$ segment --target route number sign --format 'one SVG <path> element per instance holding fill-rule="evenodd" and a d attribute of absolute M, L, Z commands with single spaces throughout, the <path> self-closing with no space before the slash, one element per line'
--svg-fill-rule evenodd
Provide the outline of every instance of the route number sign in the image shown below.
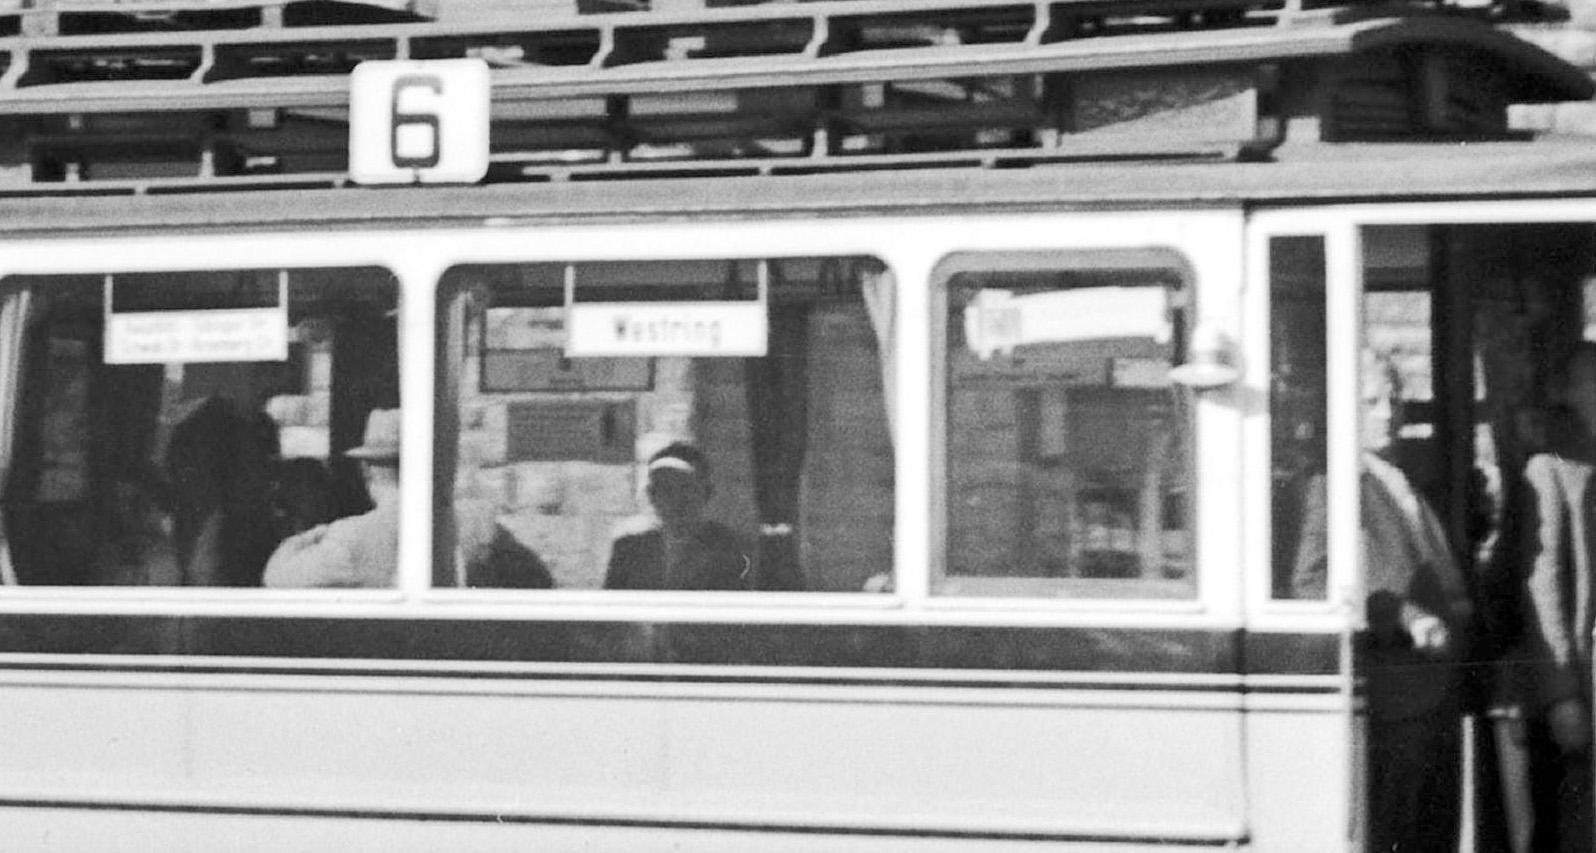
<path fill-rule="evenodd" d="M 487 64 L 478 58 L 422 61 L 366 61 L 356 66 L 351 75 L 349 142 L 351 179 L 360 184 L 474 183 L 486 175 L 489 149 L 490 73 Z"/>

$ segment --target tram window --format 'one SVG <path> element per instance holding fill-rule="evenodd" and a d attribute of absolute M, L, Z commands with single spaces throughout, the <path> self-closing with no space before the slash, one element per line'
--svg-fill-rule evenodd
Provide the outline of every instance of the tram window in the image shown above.
<path fill-rule="evenodd" d="M 435 586 L 489 588 L 768 590 L 843 592 L 891 587 L 894 485 L 888 396 L 894 290 L 889 272 L 869 257 L 456 266 L 442 278 L 437 449 Z"/>
<path fill-rule="evenodd" d="M 1114 598 L 1181 598 L 1195 595 L 1190 464 L 1191 411 L 1187 395 L 1168 379 L 1184 337 L 1189 294 L 1180 257 L 1167 252 L 1112 252 L 1076 255 L 955 256 L 944 263 L 946 408 L 944 434 L 946 529 L 945 569 L 933 582 L 937 594 Z"/>
<path fill-rule="evenodd" d="M 1326 295 L 1325 250 L 1323 238 L 1316 236 L 1273 237 L 1270 242 L 1271 446 L 1273 540 L 1273 595 L 1277 598 L 1323 598 L 1327 594 L 1323 584 L 1304 584 L 1303 578 L 1322 577 L 1322 570 L 1307 563 L 1323 559 L 1326 503 Z"/>
<path fill-rule="evenodd" d="M 388 271 L 373 268 L 326 268 L 9 277 L 0 282 L 0 452 L 5 582 L 65 586 L 259 586 L 274 550 L 291 535 L 369 508 L 359 468 L 344 452 L 360 444 L 369 411 L 398 406 L 396 281 Z M 391 572 L 371 585 L 391 584 Z"/>

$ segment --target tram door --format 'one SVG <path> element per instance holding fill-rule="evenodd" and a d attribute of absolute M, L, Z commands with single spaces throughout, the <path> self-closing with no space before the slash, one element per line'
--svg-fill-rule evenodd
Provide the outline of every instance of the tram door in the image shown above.
<path fill-rule="evenodd" d="M 1556 380 L 1579 340 L 1592 338 L 1590 284 L 1596 274 L 1596 227 L 1582 223 L 1425 222 L 1409 215 L 1383 222 L 1361 210 L 1345 217 L 1287 213 L 1259 216 L 1254 223 L 1254 271 L 1266 273 L 1268 285 L 1253 296 L 1267 324 L 1271 593 L 1254 601 L 1253 627 L 1334 632 L 1339 638 L 1337 677 L 1346 738 L 1347 804 L 1352 849 L 1388 849 L 1393 835 L 1468 851 L 1550 849 L 1548 802 L 1535 792 L 1551 768 L 1525 748 L 1521 722 L 1538 703 L 1517 661 L 1535 645 L 1527 582 L 1538 552 L 1534 490 L 1525 481 L 1528 460 L 1556 446 L 1568 416 Z M 1448 639 L 1426 636 L 1415 614 L 1436 615 Z M 1395 788 L 1424 792 L 1404 803 Z"/>
<path fill-rule="evenodd" d="M 1546 492 L 1531 485 L 1533 470 L 1551 456 L 1578 455 L 1578 420 L 1559 380 L 1575 347 L 1592 336 L 1589 284 L 1596 267 L 1596 227 L 1583 222 L 1465 223 L 1362 226 L 1365 297 L 1365 347 L 1389 364 L 1396 417 L 1391 457 L 1406 470 L 1445 526 L 1472 608 L 1468 624 L 1468 666 L 1451 680 L 1465 717 L 1463 774 L 1475 813 L 1463 840 L 1478 850 L 1564 849 L 1554 840 L 1556 796 L 1542 797 L 1535 790 L 1558 790 L 1562 763 L 1526 739 L 1525 719 L 1539 719 L 1546 684 L 1514 661 L 1541 654 L 1539 623 L 1577 596 L 1572 562 L 1541 544 L 1550 516 L 1537 510 Z M 1532 601 L 1530 591 L 1548 571 L 1563 572 L 1557 601 Z M 1549 619 L 1588 635 L 1575 610 Z"/>
<path fill-rule="evenodd" d="M 1356 442 L 1333 440 L 1358 434 L 1357 331 L 1360 317 L 1355 266 L 1348 262 L 1355 250 L 1356 232 L 1308 218 L 1254 213 L 1248 224 L 1249 282 L 1242 359 L 1248 387 L 1261 391 L 1247 397 L 1248 517 L 1270 520 L 1249 528 L 1248 564 L 1258 568 L 1248 587 L 1248 679 L 1257 685 L 1247 718 L 1252 834 L 1259 849 L 1291 849 L 1302 842 L 1293 822 L 1309 820 L 1323 849 L 1363 850 L 1367 841 L 1364 817 L 1366 732 L 1354 659 L 1361 619 L 1357 512 L 1358 450 Z M 1288 781 L 1313 778 L 1313 790 L 1294 789 Z M 1271 665 L 1278 656 L 1296 662 L 1287 671 Z"/>

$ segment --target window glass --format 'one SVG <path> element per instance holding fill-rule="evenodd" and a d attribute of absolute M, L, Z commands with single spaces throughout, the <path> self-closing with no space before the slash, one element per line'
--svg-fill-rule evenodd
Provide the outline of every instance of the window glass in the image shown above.
<path fill-rule="evenodd" d="M 435 586 L 482 588 L 877 591 L 891 587 L 894 486 L 889 400 L 893 288 L 890 275 L 874 259 L 842 258 L 461 266 L 444 275 L 441 323 Z"/>
<path fill-rule="evenodd" d="M 1190 394 L 1171 383 L 1169 373 L 1184 345 L 1188 293 L 1180 258 L 1167 253 L 1135 252 L 1074 257 L 958 256 L 945 264 L 945 376 L 946 561 L 935 591 L 946 594 L 1108 597 L 1185 597 L 1194 596 Z"/>
<path fill-rule="evenodd" d="M 397 469 L 397 408 L 396 281 L 385 270 L 362 268 L 108 274 L 80 276 L 13 276 L 0 283 L 0 411 L 0 454 L 6 582 L 31 585 L 286 586 L 391 586 L 397 557 L 397 515 L 368 536 L 347 535 L 383 492 L 369 488 L 368 468 Z M 388 430 L 377 448 L 369 425 Z"/>
<path fill-rule="evenodd" d="M 1326 409 L 1326 281 L 1324 240 L 1317 236 L 1273 237 L 1270 242 L 1271 446 L 1273 541 L 1273 593 L 1276 598 L 1324 599 L 1327 595 L 1325 579 L 1327 570 Z"/>

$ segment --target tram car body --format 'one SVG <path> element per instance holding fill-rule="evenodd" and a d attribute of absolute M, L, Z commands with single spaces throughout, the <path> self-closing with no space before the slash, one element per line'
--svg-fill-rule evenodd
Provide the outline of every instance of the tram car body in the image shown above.
<path fill-rule="evenodd" d="M 5 498 L 0 624 L 0 820 L 14 849 L 465 849 L 1080 850 L 1360 851 L 1367 821 L 1358 475 L 1361 352 L 1372 340 L 1404 371 L 1413 468 L 1470 567 L 1478 602 L 1509 601 L 1515 571 L 1498 541 L 1466 533 L 1482 513 L 1500 538 L 1549 350 L 1580 338 L 1596 244 L 1596 147 L 1521 133 L 1512 109 L 1590 99 L 1590 78 L 1476 10 L 1304 9 L 1299 5 L 839 1 L 470 19 L 400 4 L 50 5 L 16 12 L 0 99 L 14 181 L 0 188 L 0 478 Z M 348 72 L 358 61 L 465 59 L 492 67 L 491 158 L 477 185 L 361 187 L 347 181 Z M 649 528 L 649 459 L 675 441 L 692 441 L 710 461 L 707 512 L 741 544 L 734 588 L 620 589 L 616 539 Z M 354 461 L 373 410 L 400 410 L 397 557 L 376 589 L 271 584 L 281 541 L 367 508 Z M 1329 567 L 1322 590 L 1293 589 L 1303 471 L 1324 472 Z M 1464 499 L 1481 471 L 1495 504 Z"/>

